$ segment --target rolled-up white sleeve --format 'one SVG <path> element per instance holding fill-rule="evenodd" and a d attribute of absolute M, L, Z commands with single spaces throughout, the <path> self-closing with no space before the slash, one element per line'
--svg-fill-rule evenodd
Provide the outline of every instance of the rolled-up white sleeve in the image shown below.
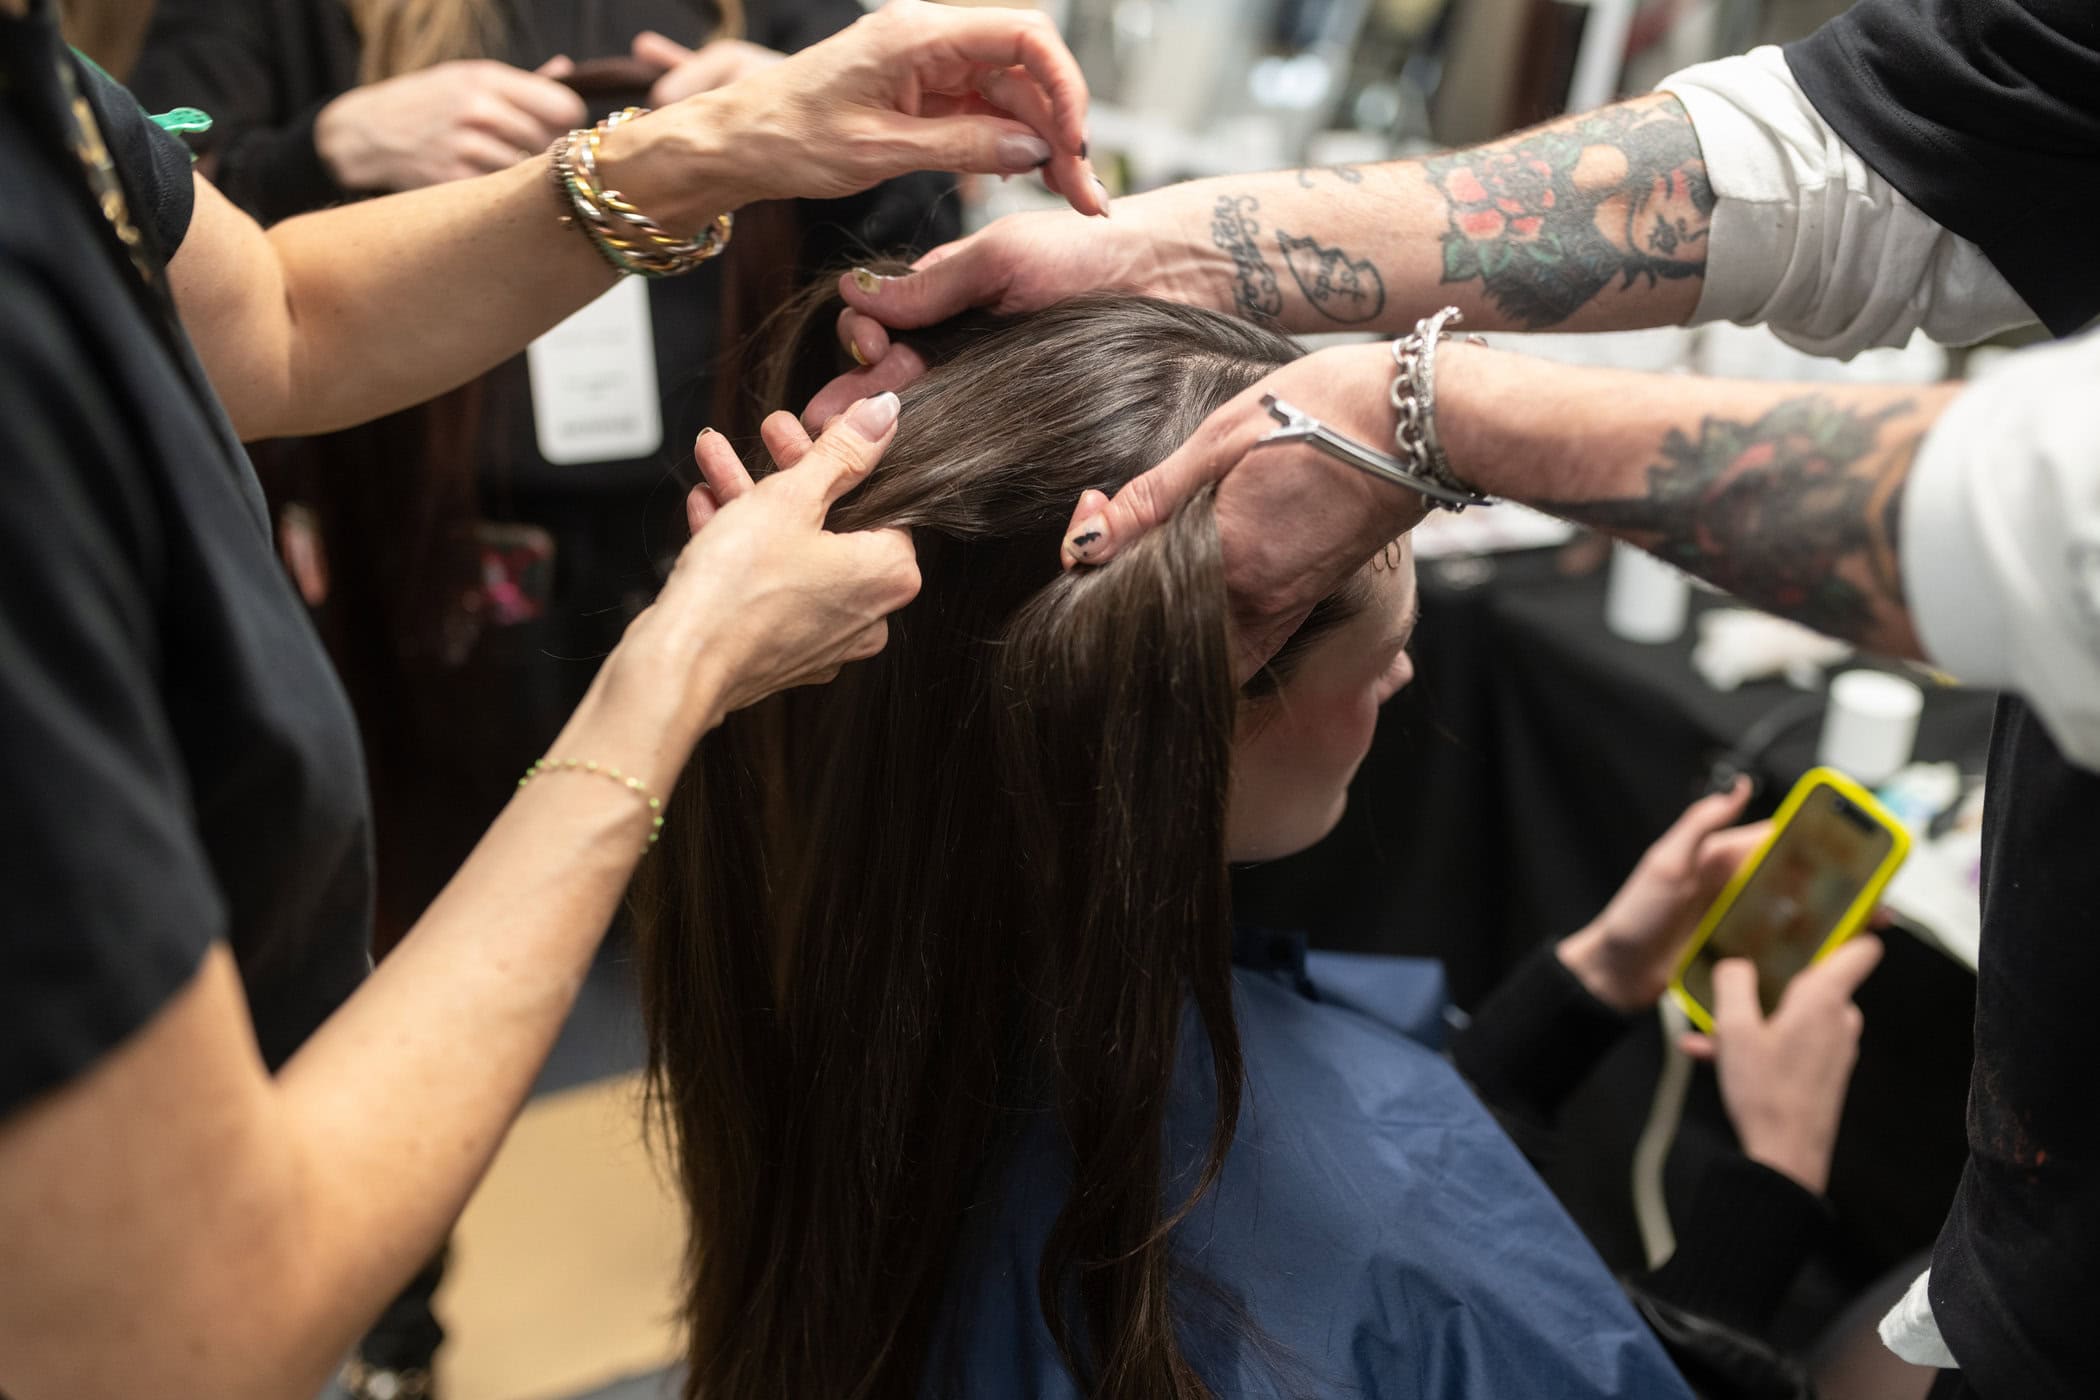
<path fill-rule="evenodd" d="M 1965 682 L 2009 690 L 2027 699 L 2067 758 L 2100 771 L 2100 330 L 2074 339 L 2017 353 L 1965 389 L 1927 434 L 1914 461 L 1901 510 L 1900 549 L 1907 601 L 1928 657 Z"/>
<path fill-rule="evenodd" d="M 1946 231 L 1864 163 L 1821 118 L 1796 81 L 1777 47 L 1683 69 L 1658 86 L 1682 102 L 1694 126 L 1716 202 L 1710 226 L 1706 274 L 1694 321 L 1767 325 L 1785 341 L 1809 353 L 1846 358 L 1870 347 L 1904 345 L 1917 329 L 1946 344 L 1968 344 L 2037 318 L 1974 243 Z"/>

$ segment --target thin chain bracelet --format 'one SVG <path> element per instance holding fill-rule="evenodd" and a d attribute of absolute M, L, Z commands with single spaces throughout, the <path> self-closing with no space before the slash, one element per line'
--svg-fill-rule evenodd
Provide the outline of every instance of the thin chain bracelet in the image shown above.
<path fill-rule="evenodd" d="M 639 778 L 623 774 L 619 768 L 600 765 L 596 760 L 558 759 L 550 756 L 536 761 L 518 781 L 518 788 L 523 789 L 535 778 L 549 772 L 567 770 L 602 776 L 618 783 L 632 792 L 644 802 L 653 824 L 642 852 L 645 856 L 658 842 L 664 824 L 661 799 L 650 791 Z"/>

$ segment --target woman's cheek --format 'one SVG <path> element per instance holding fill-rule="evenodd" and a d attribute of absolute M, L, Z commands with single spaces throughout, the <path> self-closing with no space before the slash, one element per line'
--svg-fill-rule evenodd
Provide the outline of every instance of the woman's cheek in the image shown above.
<path fill-rule="evenodd" d="M 1336 767 L 1346 783 L 1368 753 L 1375 731 L 1383 696 L 1375 690 L 1365 690 L 1353 695 L 1345 707 L 1338 707 L 1330 722 L 1327 736 Z"/>
<path fill-rule="evenodd" d="M 1395 655 L 1394 660 L 1380 679 L 1377 686 L 1377 702 L 1382 705 L 1414 680 L 1414 667 L 1411 657 L 1404 649 Z"/>

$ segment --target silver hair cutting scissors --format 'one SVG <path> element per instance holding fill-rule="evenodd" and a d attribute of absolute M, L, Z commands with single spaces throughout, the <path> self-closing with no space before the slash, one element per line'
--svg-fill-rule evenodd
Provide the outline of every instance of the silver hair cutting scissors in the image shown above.
<path fill-rule="evenodd" d="M 1271 393 L 1263 397 L 1262 404 L 1281 425 L 1256 441 L 1256 447 L 1300 442 L 1366 473 L 1458 510 L 1470 505 L 1493 504 L 1491 497 L 1452 488 L 1414 471 L 1397 458 L 1360 443 Z"/>

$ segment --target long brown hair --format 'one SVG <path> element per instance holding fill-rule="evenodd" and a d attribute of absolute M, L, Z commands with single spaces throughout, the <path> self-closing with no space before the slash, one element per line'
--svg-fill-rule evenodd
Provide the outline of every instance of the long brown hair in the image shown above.
<path fill-rule="evenodd" d="M 882 466 L 831 514 L 836 529 L 911 526 L 925 583 L 919 600 L 892 621 L 887 650 L 823 688 L 794 692 L 732 717 L 703 744 L 672 804 L 665 855 L 636 893 L 652 1084 L 690 1207 L 687 1400 L 918 1396 L 934 1370 L 963 1211 L 996 1195 L 1001 1157 L 1025 1123 L 1054 1113 L 1070 1158 L 1069 1193 L 1050 1233 L 1036 1282 L 1048 1330 L 1088 1394 L 1150 1399 L 1209 1395 L 1182 1350 L 1197 1283 L 1178 1272 L 1167 1231 L 1215 1178 L 1235 1130 L 1243 1073 L 1232 1011 L 1225 819 L 1239 697 L 1231 680 L 1222 561 L 1207 495 L 1103 569 L 1059 574 L 1056 541 L 1082 489 L 1113 489 L 1166 454 L 1227 398 L 1299 352 L 1289 340 L 1214 314 L 1137 297 L 1084 299 L 1010 322 L 971 321 L 918 340 L 937 368 L 905 393 L 900 428 Z M 1192 1008 L 1207 1050 L 1219 1111 L 1196 1179 L 1168 1181 L 1162 1133 L 1183 1022 Z M 828 335 L 832 304 L 788 336 L 805 350 Z M 831 365 L 791 354 L 804 379 L 775 393 L 800 394 Z"/>

